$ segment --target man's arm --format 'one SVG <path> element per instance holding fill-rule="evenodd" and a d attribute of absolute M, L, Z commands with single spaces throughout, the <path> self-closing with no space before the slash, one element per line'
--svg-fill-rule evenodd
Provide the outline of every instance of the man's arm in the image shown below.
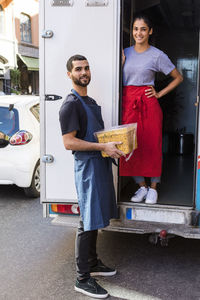
<path fill-rule="evenodd" d="M 109 156 L 113 158 L 120 158 L 120 156 L 125 156 L 125 154 L 123 152 L 116 148 L 117 143 L 118 144 L 121 144 L 121 142 L 100 143 L 98 143 L 88 142 L 78 138 L 76 138 L 77 131 L 73 131 L 69 133 L 63 135 L 63 141 L 64 145 L 67 150 L 80 151 L 103 151 Z"/>

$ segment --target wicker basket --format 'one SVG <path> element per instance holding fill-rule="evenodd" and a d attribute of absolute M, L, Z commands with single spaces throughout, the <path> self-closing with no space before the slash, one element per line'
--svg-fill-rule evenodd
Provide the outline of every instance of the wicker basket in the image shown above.
<path fill-rule="evenodd" d="M 95 135 L 99 143 L 117 142 L 121 142 L 123 143 L 115 146 L 125 154 L 126 154 L 130 153 L 137 148 L 137 139 L 136 135 L 137 127 L 137 123 L 133 123 L 131 124 L 127 124 L 114 127 L 101 131 L 95 133 Z M 107 157 L 108 155 L 103 151 L 101 152 L 103 157 Z"/>

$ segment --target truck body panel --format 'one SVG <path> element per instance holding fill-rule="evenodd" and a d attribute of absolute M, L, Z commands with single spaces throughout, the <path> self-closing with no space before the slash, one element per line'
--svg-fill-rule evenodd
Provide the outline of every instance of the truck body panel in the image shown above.
<path fill-rule="evenodd" d="M 118 0 L 98 1 L 56 1 L 43 1 L 40 5 L 40 86 L 41 108 L 41 158 L 43 162 L 41 166 L 41 201 L 44 206 L 44 216 L 53 216 L 53 224 L 76 226 L 80 217 L 69 215 L 61 215 L 52 211 L 51 204 L 67 205 L 78 202 L 74 182 L 74 166 L 72 153 L 64 148 L 59 122 L 59 110 L 64 99 L 69 94 L 72 87 L 71 80 L 67 78 L 66 62 L 69 57 L 75 54 L 81 54 L 87 57 L 91 69 L 92 79 L 88 89 L 88 95 L 95 99 L 102 108 L 102 115 L 107 129 L 120 123 L 121 79 L 121 55 L 123 7 L 123 1 Z M 199 135 L 200 131 L 199 124 L 199 88 L 197 88 L 196 134 L 195 138 L 196 150 L 194 154 L 195 165 L 194 170 L 193 199 L 190 200 L 191 205 L 166 205 L 158 204 L 153 206 L 131 203 L 127 197 L 126 201 L 120 199 L 120 181 L 117 167 L 113 166 L 114 181 L 119 210 L 119 218 L 111 221 L 110 226 L 105 230 L 140 233 L 157 233 L 164 229 L 170 234 L 179 235 L 188 238 L 200 238 L 199 220 L 200 210 L 200 140 Z M 56 101 L 52 95 L 60 96 Z M 134 5 L 129 13 L 133 13 Z M 196 83 L 199 87 L 199 77 Z"/>

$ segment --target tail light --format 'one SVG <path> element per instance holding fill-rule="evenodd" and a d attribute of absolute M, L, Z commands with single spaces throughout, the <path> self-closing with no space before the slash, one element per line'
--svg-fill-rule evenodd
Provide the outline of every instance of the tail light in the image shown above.
<path fill-rule="evenodd" d="M 72 204 L 64 205 L 58 204 L 55 204 L 51 205 L 51 210 L 56 213 L 59 213 L 73 215 L 80 215 L 80 210 L 78 204 Z"/>
<path fill-rule="evenodd" d="M 30 142 L 32 138 L 32 134 L 29 132 L 24 130 L 20 130 L 11 137 L 9 143 L 14 146 L 15 145 L 22 145 L 26 144 Z"/>

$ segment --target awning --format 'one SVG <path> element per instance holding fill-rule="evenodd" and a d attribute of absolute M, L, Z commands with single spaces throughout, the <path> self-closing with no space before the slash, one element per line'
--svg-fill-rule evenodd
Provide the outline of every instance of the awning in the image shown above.
<path fill-rule="evenodd" d="M 4 57 L 1 55 L 0 56 L 0 64 L 7 64 L 8 62 L 8 60 Z"/>
<path fill-rule="evenodd" d="M 27 67 L 28 70 L 31 71 L 39 71 L 39 59 L 37 58 L 29 57 L 18 54 L 19 57 Z"/>

